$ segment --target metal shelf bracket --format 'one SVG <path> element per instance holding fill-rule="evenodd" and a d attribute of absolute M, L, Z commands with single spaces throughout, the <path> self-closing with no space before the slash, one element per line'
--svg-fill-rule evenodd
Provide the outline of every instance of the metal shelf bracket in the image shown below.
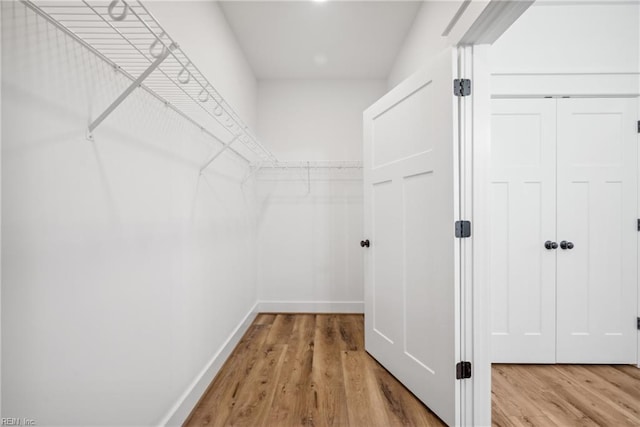
<path fill-rule="evenodd" d="M 258 162 L 257 164 L 251 165 L 250 166 L 247 172 L 241 182 L 241 185 L 243 185 L 254 175 L 262 168 L 262 162 Z"/>
<path fill-rule="evenodd" d="M 118 107 L 136 88 L 140 87 L 145 79 L 160 66 L 162 62 L 166 59 L 177 46 L 172 43 L 169 47 L 164 49 L 149 66 L 137 79 L 133 81 L 129 87 L 101 114 L 89 125 L 87 137 L 90 141 L 94 140 L 93 135 L 93 131 Z"/>
<path fill-rule="evenodd" d="M 228 149 L 229 149 L 234 142 L 238 140 L 239 136 L 240 135 L 237 135 L 234 137 L 228 142 L 218 151 L 202 166 L 200 170 L 200 174 L 202 174 L 207 167 L 214 161 L 223 153 Z"/>
<path fill-rule="evenodd" d="M 226 152 L 234 154 L 250 165 L 258 160 L 273 162 L 278 161 L 268 148 L 261 144 L 233 108 L 173 39 L 140 0 L 19 0 L 23 5 L 87 49 L 131 82 L 128 88 L 97 117 L 89 117 L 86 132 L 86 138 L 93 141 L 93 132 L 138 87 L 145 91 L 224 146 L 229 138 L 239 137 L 232 147 L 225 148 Z"/>
<path fill-rule="evenodd" d="M 306 166 L 307 176 L 307 195 L 311 194 L 311 188 L 310 169 L 310 162 L 308 161 Z"/>

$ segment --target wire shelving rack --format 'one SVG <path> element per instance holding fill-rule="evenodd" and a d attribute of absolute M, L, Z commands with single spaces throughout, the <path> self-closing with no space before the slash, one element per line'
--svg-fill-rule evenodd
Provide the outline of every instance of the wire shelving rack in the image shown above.
<path fill-rule="evenodd" d="M 271 169 L 362 169 L 362 162 L 356 161 L 278 161 L 260 166 L 264 169 L 268 168 Z"/>
<path fill-rule="evenodd" d="M 214 138 L 222 143 L 222 150 L 230 150 L 250 163 L 257 162 L 265 163 L 276 161 L 276 157 L 264 146 L 257 139 L 235 111 L 148 10 L 139 0 L 114 0 L 110 1 L 92 0 L 62 1 L 38 0 L 21 0 L 22 3 L 73 38 L 131 80 L 131 85 L 101 114 L 94 118 L 88 129 L 88 137 L 93 138 L 93 132 L 136 88 L 141 87 Z"/>
<path fill-rule="evenodd" d="M 220 149 L 211 156 L 201 168 L 201 173 L 224 152 L 228 150 L 245 160 L 249 166 L 244 182 L 262 168 L 281 169 L 353 169 L 362 168 L 362 162 L 328 161 L 312 161 L 280 162 L 273 153 L 260 142 L 225 99 L 143 4 L 140 0 L 19 0 L 26 6 L 84 46 L 130 80 L 131 85 L 98 116 L 92 119 L 87 134 L 89 139 L 93 139 L 93 133 L 124 100 L 139 87 L 146 91 L 213 138 L 222 144 Z"/>

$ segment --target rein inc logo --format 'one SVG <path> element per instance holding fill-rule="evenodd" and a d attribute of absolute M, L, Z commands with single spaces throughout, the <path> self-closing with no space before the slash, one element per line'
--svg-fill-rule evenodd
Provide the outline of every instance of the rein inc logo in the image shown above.
<path fill-rule="evenodd" d="M 34 419 L 26 418 L 1 418 L 0 421 L 0 425 L 5 426 L 36 426 L 37 424 L 35 420 Z"/>

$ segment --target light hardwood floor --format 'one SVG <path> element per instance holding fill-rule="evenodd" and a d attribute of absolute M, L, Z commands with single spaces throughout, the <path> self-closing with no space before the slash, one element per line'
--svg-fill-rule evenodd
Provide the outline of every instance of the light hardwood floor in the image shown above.
<path fill-rule="evenodd" d="M 363 350 L 363 315 L 260 314 L 242 339 L 186 422 L 186 426 L 266 426 L 270 427 L 317 426 L 383 427 L 400 426 L 443 426 L 442 422 Z M 640 371 L 634 367 L 555 365 L 549 366 L 527 365 L 493 365 L 493 423 L 497 426 L 640 426 Z"/>
<path fill-rule="evenodd" d="M 621 365 L 493 365 L 492 378 L 492 418 L 494 426 L 640 426 L 640 369 L 633 366 Z"/>

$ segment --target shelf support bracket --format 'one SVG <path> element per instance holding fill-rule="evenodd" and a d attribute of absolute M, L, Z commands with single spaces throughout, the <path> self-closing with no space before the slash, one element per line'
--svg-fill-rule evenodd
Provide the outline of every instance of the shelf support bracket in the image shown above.
<path fill-rule="evenodd" d="M 168 48 L 164 48 L 162 52 L 150 65 L 113 103 L 89 125 L 88 132 L 88 139 L 93 141 L 93 132 L 117 107 L 137 88 L 141 86 L 143 81 L 156 69 L 160 66 L 160 65 L 171 53 L 176 46 L 172 44 Z"/>
<path fill-rule="evenodd" d="M 234 142 L 239 139 L 239 135 L 236 135 L 228 142 L 217 152 L 208 160 L 206 164 L 202 166 L 200 170 L 200 174 L 202 174 L 205 169 L 223 153 L 228 149 L 229 149 Z"/>
<path fill-rule="evenodd" d="M 307 161 L 307 185 L 308 183 L 307 188 L 307 194 L 308 196 L 311 192 L 310 177 L 310 163 L 311 162 Z"/>
<path fill-rule="evenodd" d="M 262 165 L 262 161 L 256 165 L 250 168 L 248 172 L 243 179 L 241 183 L 243 185 L 255 174 L 261 169 Z"/>

